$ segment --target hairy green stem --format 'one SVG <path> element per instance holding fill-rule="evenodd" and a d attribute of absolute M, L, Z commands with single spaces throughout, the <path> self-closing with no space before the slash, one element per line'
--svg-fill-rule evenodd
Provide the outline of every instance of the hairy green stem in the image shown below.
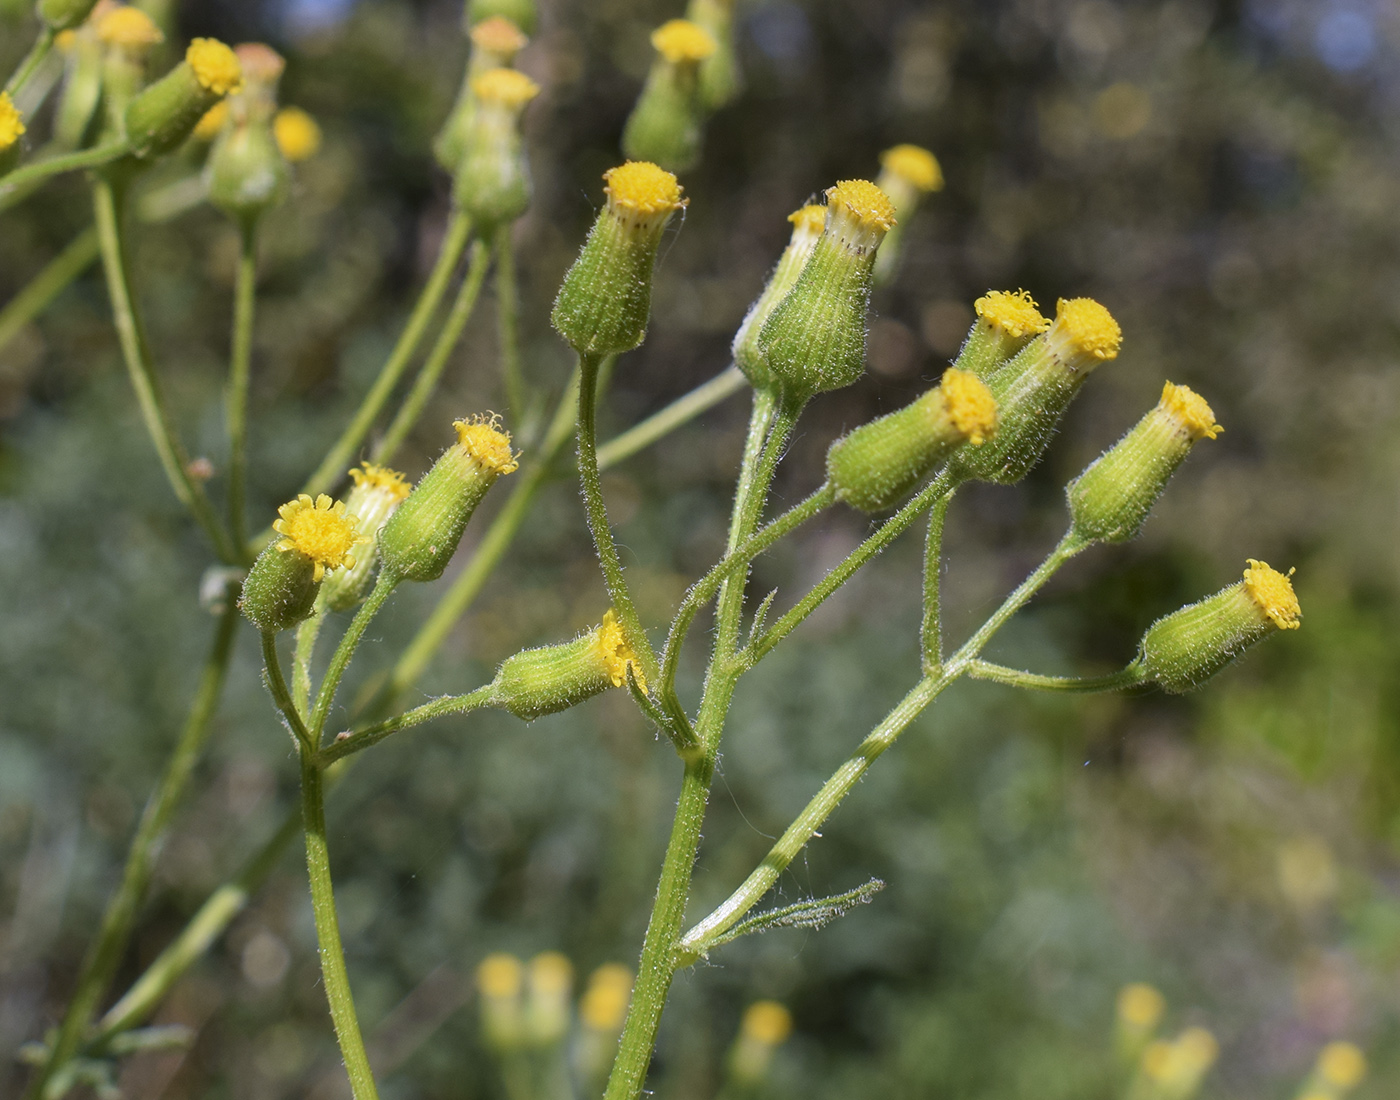
<path fill-rule="evenodd" d="M 0 177 L 0 211 L 7 209 L 31 193 L 34 186 L 55 175 L 70 171 L 99 168 L 129 153 L 128 143 L 122 141 L 29 163 Z"/>
<path fill-rule="evenodd" d="M 1146 679 L 1144 672 L 1136 661 L 1117 672 L 1097 677 L 1062 677 L 1030 673 L 979 660 L 968 662 L 967 674 L 970 678 L 990 681 L 1025 689 L 1069 693 L 1095 693 L 1122 690 L 1142 685 Z"/>
<path fill-rule="evenodd" d="M 355 731 L 340 735 L 322 750 L 319 757 L 322 767 L 364 750 L 397 732 L 415 727 L 442 716 L 466 713 L 492 703 L 495 698 L 495 685 L 486 685 L 474 691 L 463 695 L 443 697 L 419 706 L 395 717 Z"/>
<path fill-rule="evenodd" d="M 287 687 L 281 668 L 276 647 L 276 634 L 264 631 L 261 635 L 265 682 L 277 708 L 281 712 L 291 734 L 301 749 L 314 748 L 315 743 Z"/>
<path fill-rule="evenodd" d="M 318 604 L 312 615 L 297 626 L 292 671 L 292 697 L 298 712 L 305 716 L 309 714 L 311 693 L 312 669 L 315 647 L 326 618 L 326 611 Z"/>
<path fill-rule="evenodd" d="M 445 322 L 429 355 L 383 439 L 373 452 L 372 461 L 381 465 L 389 462 L 417 423 L 425 406 L 431 397 L 475 307 L 489 266 L 490 252 L 483 242 L 477 241 L 472 246 L 468 270 Z"/>
<path fill-rule="evenodd" d="M 301 490 L 313 496 L 330 488 L 342 477 L 392 392 L 421 341 L 427 326 L 439 305 L 470 235 L 471 218 L 454 209 L 434 268 L 399 338 L 379 374 L 350 422 Z"/>
<path fill-rule="evenodd" d="M 519 343 L 519 312 L 517 278 L 511 223 L 503 223 L 495 230 L 494 245 L 497 262 L 495 282 L 497 313 L 498 345 L 502 377 L 512 424 L 524 427 L 528 404 L 528 399 L 522 367 Z"/>
<path fill-rule="evenodd" d="M 923 587 L 923 604 L 920 636 L 922 664 L 926 674 L 934 672 L 942 664 L 941 585 L 943 532 L 947 511 L 955 490 L 951 489 L 936 499 L 931 510 L 925 548 Z"/>
<path fill-rule="evenodd" d="M 222 560 L 229 564 L 246 564 L 241 554 L 222 527 L 202 486 L 189 476 L 186 454 L 176 437 L 166 411 L 130 283 L 120 226 L 120 200 L 114 183 L 99 176 L 93 183 L 94 212 L 106 279 L 121 350 L 144 421 L 173 491 L 202 527 Z"/>
<path fill-rule="evenodd" d="M 3 90 L 13 98 L 17 95 L 50 52 L 56 35 L 52 27 L 45 23 L 30 50 L 6 83 Z"/>
<path fill-rule="evenodd" d="M 256 292 L 257 220 L 253 218 L 244 221 L 240 227 L 240 255 L 235 286 L 234 312 L 226 411 L 226 422 L 230 453 L 228 480 L 228 501 L 229 525 L 235 545 L 242 546 L 246 543 L 245 501 L 247 469 L 247 411 Z"/>
<path fill-rule="evenodd" d="M 329 712 L 341 680 L 366 629 L 399 582 L 400 578 L 381 568 L 375 585 L 370 594 L 357 610 L 350 624 L 333 654 L 317 694 L 309 725 L 312 746 L 320 744 Z"/>
<path fill-rule="evenodd" d="M 43 1098 L 48 1083 L 74 1056 L 95 1010 L 127 948 L 135 917 L 148 887 L 157 848 L 207 739 L 228 669 L 237 622 L 236 592 L 231 585 L 225 593 L 226 603 L 189 712 L 160 781 L 145 808 L 132 841 L 117 891 L 109 901 L 100 927 L 85 956 L 75 987 L 48 1059 L 31 1084 L 28 1095 Z"/>
<path fill-rule="evenodd" d="M 0 350 L 8 345 L 26 325 L 45 309 L 60 293 L 91 265 L 98 255 L 98 241 L 95 229 L 90 226 L 84 230 L 41 270 L 0 311 Z"/>

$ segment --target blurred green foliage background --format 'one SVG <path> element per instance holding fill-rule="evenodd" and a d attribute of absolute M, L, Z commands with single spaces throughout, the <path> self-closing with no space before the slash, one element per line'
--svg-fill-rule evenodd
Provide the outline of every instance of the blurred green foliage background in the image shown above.
<path fill-rule="evenodd" d="M 1062 485 L 1154 402 L 1165 377 L 1203 392 L 1227 432 L 1191 458 L 1136 544 L 1078 559 L 998 642 L 992 657 L 1041 671 L 1093 674 L 1118 667 L 1152 618 L 1235 580 L 1249 555 L 1296 567 L 1305 621 L 1191 698 L 1033 698 L 990 685 L 959 685 L 909 730 L 781 883 L 785 899 L 844 890 L 878 874 L 889 888 L 830 928 L 738 941 L 677 982 L 652 1080 L 659 1096 L 710 1097 L 745 1003 L 781 999 L 797 1021 L 770 1088 L 779 1097 L 1075 1098 L 1106 1095 L 1113 994 L 1125 980 L 1151 980 L 1169 995 L 1169 1026 L 1207 1025 L 1224 1049 L 1206 1096 L 1287 1098 L 1326 1039 L 1354 1038 L 1373 1060 L 1361 1098 L 1393 1095 L 1400 1076 L 1400 648 L 1397 493 L 1400 315 L 1400 16 L 1385 0 L 757 0 L 739 6 L 745 94 L 710 122 L 704 164 L 683 179 L 692 205 L 662 252 L 649 342 L 620 362 L 603 424 L 621 429 L 726 366 L 728 340 L 787 237 L 786 214 L 836 179 L 874 175 L 879 149 L 906 140 L 935 150 L 949 182 L 907 228 L 899 278 L 877 296 L 868 378 L 811 406 L 780 475 L 777 496 L 790 502 L 816 484 L 830 439 L 919 392 L 953 356 L 987 287 L 1100 298 L 1123 322 L 1125 350 L 1087 386 L 1041 469 L 1019 487 L 966 490 L 950 513 L 947 630 L 960 638 L 1036 563 L 1063 530 Z M 19 1087 L 13 1055 L 61 1006 L 189 697 L 212 620 L 196 598 L 209 555 L 167 491 L 123 378 L 100 279 L 89 272 L 0 356 L 0 1094 Z M 500 1086 L 477 1037 L 470 971 L 488 951 L 564 950 L 580 971 L 636 956 L 680 772 L 674 756 L 617 692 L 529 727 L 491 712 L 437 724 L 375 750 L 331 803 L 330 835 L 351 975 L 389 1097 L 492 1097 Z M 465 53 L 456 0 L 199 0 L 167 12 L 179 34 L 268 40 L 290 58 L 282 98 L 314 112 L 328 138 L 264 236 L 253 397 L 253 499 L 269 518 L 324 452 L 377 368 L 432 261 L 450 191 L 428 149 L 455 93 Z M 741 685 L 711 809 L 692 915 L 726 896 L 825 776 L 917 677 L 919 539 L 907 539 L 852 583 Z M 212 953 L 177 989 L 161 1018 L 199 1028 L 190 1053 L 132 1059 L 122 1079 L 130 1097 L 338 1096 L 340 1069 L 318 976 L 304 871 L 292 854 Z M 646 33 L 680 6 L 648 0 L 548 3 L 521 66 L 545 87 L 526 119 L 537 194 L 518 230 L 530 381 L 557 392 L 571 362 L 546 323 L 553 292 L 585 233 L 650 56 Z M 259 680 L 255 639 L 244 632 L 209 754 L 166 847 L 124 977 L 133 977 L 295 802 L 295 762 Z M 606 490 L 648 622 L 665 622 L 685 585 L 719 555 L 746 410 L 741 396 L 613 472 Z M 218 465 L 236 231 L 202 208 L 135 235 L 137 273 L 174 410 L 192 449 Z M 475 687 L 516 647 L 564 639 L 606 607 L 575 489 L 564 480 L 547 491 L 512 555 L 422 684 L 423 695 Z M 0 219 L 0 302 L 16 291 L 89 221 L 83 181 L 67 177 Z M 500 404 L 489 302 L 471 329 L 404 465 L 416 476 L 444 444 L 449 418 Z M 863 537 L 864 518 L 836 510 L 758 564 L 754 588 L 790 601 Z M 429 588 L 401 592 L 360 654 L 361 677 L 390 661 L 432 605 Z M 27 3 L 0 0 L 0 70 L 8 71 L 31 40 Z"/>

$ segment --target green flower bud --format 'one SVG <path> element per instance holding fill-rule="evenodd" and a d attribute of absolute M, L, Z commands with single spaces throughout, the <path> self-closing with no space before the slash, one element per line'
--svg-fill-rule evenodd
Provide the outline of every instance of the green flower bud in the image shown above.
<path fill-rule="evenodd" d="M 1160 619 L 1149 628 L 1141 643 L 1139 661 L 1147 679 L 1154 680 L 1168 693 L 1183 693 L 1199 686 L 1252 645 L 1278 630 L 1298 629 L 1302 612 L 1289 578 L 1264 563 L 1250 558 L 1242 580 L 1214 595 Z"/>
<path fill-rule="evenodd" d="M 55 31 L 76 27 L 88 18 L 97 0 L 39 0 L 37 7 L 39 18 Z"/>
<path fill-rule="evenodd" d="M 256 560 L 244 582 L 239 606 L 246 618 L 262 633 L 276 633 L 291 628 L 311 615 L 322 579 L 328 571 L 355 567 L 354 547 L 368 540 L 359 533 L 357 517 L 347 512 L 345 504 L 323 494 L 314 499 L 303 493 L 297 499 L 281 506 L 273 528 L 283 538 L 268 545 Z"/>
<path fill-rule="evenodd" d="M 1066 490 L 1074 531 L 1087 541 L 1122 542 L 1134 538 L 1171 477 L 1198 440 L 1216 437 L 1222 430 L 1207 403 L 1187 387 L 1166 383 L 1159 403 L 1132 430 L 1070 483 Z"/>
<path fill-rule="evenodd" d="M 673 212 L 686 204 L 675 176 L 650 162 L 628 162 L 605 173 L 607 203 L 595 222 L 577 260 L 567 272 L 554 305 L 551 323 L 579 354 L 599 356 L 633 349 L 644 340 L 649 316 L 653 267 L 662 234 Z"/>
<path fill-rule="evenodd" d="M 159 156 L 174 149 L 186 139 L 206 112 L 225 96 L 241 87 L 242 75 L 237 57 L 226 45 L 213 39 L 197 38 L 191 42 L 183 62 L 132 100 L 125 114 L 126 133 L 136 155 L 147 158 Z"/>
<path fill-rule="evenodd" d="M 18 162 L 22 149 L 20 139 L 26 130 L 21 113 L 15 105 L 7 92 L 0 92 L 0 174 L 7 172 Z"/>
<path fill-rule="evenodd" d="M 454 421 L 459 442 L 449 447 L 396 510 L 380 532 L 378 546 L 383 570 L 400 580 L 431 581 L 441 576 L 456 550 L 470 516 L 496 479 L 519 468 L 511 449 L 510 435 L 500 429 L 498 420 L 493 416 Z"/>
<path fill-rule="evenodd" d="M 883 285 L 893 277 L 898 260 L 903 228 L 913 216 L 924 194 L 943 190 L 944 180 L 939 163 L 931 151 L 912 144 L 901 144 L 886 150 L 880 156 L 882 170 L 876 183 L 890 198 L 894 205 L 897 222 L 882 245 L 875 266 L 875 281 Z"/>
<path fill-rule="evenodd" d="M 758 338 L 764 323 L 795 284 L 822 234 L 825 226 L 827 207 L 812 203 L 788 216 L 793 225 L 792 236 L 759 298 L 751 306 L 734 338 L 732 352 L 735 361 L 755 388 L 768 388 L 773 384 L 758 344 Z"/>
<path fill-rule="evenodd" d="M 463 211 L 488 227 L 512 221 L 525 211 L 530 199 L 530 184 L 519 124 L 525 105 L 539 93 L 539 87 L 525 75 L 513 69 L 498 68 L 483 74 L 472 84 L 477 106 L 471 114 L 463 153 L 458 165 L 454 188 L 457 201 Z"/>
<path fill-rule="evenodd" d="M 329 575 L 322 584 L 319 597 L 321 605 L 329 611 L 343 611 L 361 601 L 369 592 L 372 574 L 378 561 L 378 535 L 385 523 L 410 492 L 411 486 L 402 474 L 391 469 L 366 462 L 362 467 L 348 472 L 355 485 L 347 496 L 346 509 L 359 519 L 359 529 L 369 541 L 357 554 L 353 566 L 337 570 Z"/>
<path fill-rule="evenodd" d="M 871 271 L 880 242 L 894 223 L 894 210 L 887 196 L 870 182 L 841 181 L 827 192 L 828 214 L 824 232 L 790 292 L 782 298 L 760 330 L 757 342 L 773 385 L 787 400 L 802 403 L 816 393 L 841 388 L 858 380 L 865 370 L 866 319 L 872 282 Z"/>
<path fill-rule="evenodd" d="M 704 111 L 713 112 L 730 102 L 737 96 L 740 86 L 740 76 L 734 41 L 733 24 L 734 0 L 690 0 L 684 17 L 708 32 L 716 44 L 715 52 L 700 62 L 699 77 L 700 102 Z"/>
<path fill-rule="evenodd" d="M 548 1049 L 560 1043 L 570 1031 L 573 976 L 573 968 L 567 957 L 555 950 L 539 953 L 530 960 L 528 971 L 528 998 L 526 1010 L 526 1026 L 531 1045 L 538 1049 Z"/>
<path fill-rule="evenodd" d="M 699 162 L 703 138 L 704 109 L 700 86 L 700 64 L 716 52 L 717 42 L 705 29 L 685 19 L 672 19 L 653 32 L 651 40 L 657 54 L 644 87 L 623 130 L 622 149 L 629 158 L 652 161 L 671 171 L 684 171 Z"/>
<path fill-rule="evenodd" d="M 268 209 L 280 203 L 285 196 L 288 184 L 289 168 L 275 140 L 270 121 L 265 119 L 245 119 L 222 132 L 211 149 L 204 172 L 209 201 L 230 217 L 240 221 L 255 219 Z"/>
<path fill-rule="evenodd" d="M 85 143 L 102 94 L 102 78 L 104 46 L 91 25 L 72 31 L 67 31 L 59 36 L 58 46 L 65 54 L 65 74 L 61 93 L 54 116 L 53 133 L 55 142 L 65 149 L 77 149 Z"/>
<path fill-rule="evenodd" d="M 957 358 L 956 365 L 985 379 L 1028 344 L 1037 334 L 1045 333 L 1051 323 L 1040 314 L 1036 303 L 1025 290 L 1012 291 L 990 291 L 973 303 L 977 317 Z"/>
<path fill-rule="evenodd" d="M 1089 298 L 1059 301 L 1056 319 L 1047 332 L 1031 341 L 1019 354 L 985 378 L 997 403 L 1000 419 L 996 440 L 972 453 L 964 449 L 953 462 L 960 479 L 1007 484 L 1018 482 L 1039 461 L 1061 416 L 1090 372 L 1102 362 L 1115 358 L 1121 344 L 1121 330 L 1107 309 Z"/>
<path fill-rule="evenodd" d="M 526 721 L 567 709 L 610 688 L 625 685 L 629 666 L 641 689 L 646 691 L 646 683 L 636 655 L 627 643 L 621 626 L 614 611 L 609 610 L 599 626 L 570 642 L 519 652 L 503 662 L 494 681 L 495 705 Z"/>
<path fill-rule="evenodd" d="M 152 47 L 164 41 L 164 34 L 146 13 L 128 4 L 98 11 L 95 21 L 95 34 L 104 47 L 101 83 L 109 121 L 115 131 L 121 128 L 127 106 L 146 82 L 146 62 Z"/>
<path fill-rule="evenodd" d="M 526 34 L 533 34 L 536 26 L 537 16 L 535 0 L 469 0 L 465 13 L 467 26 L 474 27 L 480 23 L 495 17 L 501 17 L 512 22 Z"/>
<path fill-rule="evenodd" d="M 470 29 L 471 50 L 458 98 L 442 129 L 434 140 L 434 153 L 441 166 L 455 173 L 465 147 L 471 119 L 476 107 L 476 99 L 472 87 L 477 78 L 495 69 L 511 67 L 517 55 L 529 41 L 516 24 L 501 16 L 492 16 Z"/>
<path fill-rule="evenodd" d="M 937 465 L 965 441 L 980 447 L 996 430 L 996 405 L 987 386 L 972 374 L 950 367 L 938 385 L 904 408 L 858 428 L 832 445 L 827 457 L 827 476 L 839 499 L 860 510 L 874 513 L 894 506 L 928 476 Z"/>

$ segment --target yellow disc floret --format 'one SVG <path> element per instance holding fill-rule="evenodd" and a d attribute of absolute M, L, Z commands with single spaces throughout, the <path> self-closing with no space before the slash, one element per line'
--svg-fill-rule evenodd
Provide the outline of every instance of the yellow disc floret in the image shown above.
<path fill-rule="evenodd" d="M 452 423 L 457 432 L 459 445 L 485 470 L 497 475 L 509 474 L 518 469 L 518 460 L 511 450 L 511 436 L 500 427 L 500 418 L 493 413 L 483 416 L 479 415 L 469 420 L 457 420 Z"/>
<path fill-rule="evenodd" d="M 794 225 L 794 234 L 802 233 L 814 235 L 818 235 L 824 230 L 827 213 L 827 207 L 820 204 L 808 204 L 789 215 L 788 220 Z"/>
<path fill-rule="evenodd" d="M 1351 1042 L 1338 1041 L 1327 1044 L 1319 1055 L 1317 1066 L 1319 1074 L 1330 1084 L 1341 1090 L 1350 1090 L 1360 1084 L 1367 1071 L 1367 1063 L 1363 1052 Z"/>
<path fill-rule="evenodd" d="M 975 446 L 979 446 L 995 433 L 997 422 L 997 404 L 989 388 L 972 372 L 949 368 L 943 375 L 940 386 L 948 416 L 959 433 Z"/>
<path fill-rule="evenodd" d="M 979 318 L 1013 338 L 1021 338 L 1042 333 L 1050 327 L 1050 323 L 1040 312 L 1030 293 L 1023 289 L 1015 291 L 990 291 L 975 301 L 974 308 Z"/>
<path fill-rule="evenodd" d="M 15 144 L 26 131 L 21 114 L 8 93 L 0 91 L 0 151 L 5 151 Z"/>
<path fill-rule="evenodd" d="M 681 195 L 682 189 L 675 175 L 648 161 L 630 161 L 611 169 L 603 175 L 610 206 L 623 208 L 644 215 L 667 214 L 684 205 Z"/>
<path fill-rule="evenodd" d="M 502 55 L 512 57 L 526 46 L 528 38 L 513 21 L 501 16 L 492 16 L 476 24 L 470 32 L 470 39 L 475 46 L 494 55 Z"/>
<path fill-rule="evenodd" d="M 1104 306 L 1089 297 L 1059 300 L 1054 327 L 1069 350 L 1078 355 L 1102 361 L 1116 358 L 1121 345 L 1122 335 L 1120 326 Z"/>
<path fill-rule="evenodd" d="M 1248 566 L 1243 575 L 1245 589 L 1263 613 L 1280 629 L 1296 629 L 1300 626 L 1301 608 L 1290 580 L 1293 570 L 1286 575 L 1271 568 L 1267 563 L 1253 559 L 1248 559 Z"/>
<path fill-rule="evenodd" d="M 1163 995 L 1153 986 L 1143 983 L 1130 983 L 1120 991 L 1117 1001 L 1117 1011 L 1120 1018 L 1126 1023 L 1137 1029 L 1152 1029 L 1159 1023 L 1165 1011 L 1166 1005 Z"/>
<path fill-rule="evenodd" d="M 634 651 L 627 642 L 619 620 L 614 610 L 610 609 L 605 615 L 603 622 L 595 631 L 596 644 L 613 687 L 622 687 L 627 681 L 627 671 L 630 666 L 638 686 L 643 692 L 647 691 L 646 681 L 640 664 Z"/>
<path fill-rule="evenodd" d="M 881 165 L 886 171 L 903 180 L 913 187 L 924 192 L 933 192 L 943 189 L 944 180 L 940 165 L 936 158 L 928 149 L 912 144 L 900 144 L 884 151 L 880 156 Z"/>
<path fill-rule="evenodd" d="M 864 226 L 877 227 L 884 232 L 896 225 L 894 205 L 886 194 L 873 183 L 863 180 L 841 180 L 826 192 L 829 206 L 846 212 Z"/>
<path fill-rule="evenodd" d="M 685 19 L 672 19 L 658 27 L 651 35 L 652 46 L 671 64 L 695 64 L 708 58 L 716 52 L 718 45 L 714 37 L 700 25 Z"/>
<path fill-rule="evenodd" d="M 185 59 L 201 86 L 217 95 L 226 95 L 240 89 L 242 81 L 242 71 L 237 57 L 229 47 L 216 39 L 206 38 L 194 38 L 186 52 Z"/>
<path fill-rule="evenodd" d="M 272 528 L 283 537 L 277 549 L 302 553 L 315 563 L 314 580 L 320 581 L 328 569 L 354 566 L 355 560 L 351 552 L 355 545 L 370 540 L 358 533 L 358 520 L 345 512 L 345 504 L 321 493 L 314 501 L 308 494 L 300 494 L 296 499 L 281 506 L 278 519 Z"/>
<path fill-rule="evenodd" d="M 524 106 L 539 94 L 540 86 L 519 70 L 505 68 L 494 68 L 475 78 L 471 85 L 473 94 L 482 102 L 499 104 L 508 108 L 517 109 Z"/>
<path fill-rule="evenodd" d="M 519 959 L 512 955 L 504 953 L 493 953 L 485 958 L 478 966 L 476 973 L 478 987 L 485 997 L 493 999 L 513 998 L 518 995 L 523 983 L 523 968 Z"/>
<path fill-rule="evenodd" d="M 792 1019 L 788 1008 L 774 1001 L 765 1000 L 753 1003 L 745 1010 L 740 1030 L 746 1038 L 766 1046 L 777 1046 L 787 1039 L 792 1029 Z"/>
<path fill-rule="evenodd" d="M 150 46 L 164 41 L 164 35 L 146 13 L 132 6 L 125 5 L 107 11 L 97 22 L 96 28 L 99 39 L 107 44 L 136 49 Z"/>
<path fill-rule="evenodd" d="M 1182 426 L 1193 441 L 1206 438 L 1215 439 L 1223 429 L 1214 419 L 1214 414 L 1206 401 L 1188 387 L 1176 385 L 1168 381 L 1165 385 L 1159 404 L 1162 409 Z"/>
<path fill-rule="evenodd" d="M 402 500 L 408 496 L 412 487 L 404 475 L 393 469 L 364 461 L 361 468 L 350 469 L 349 474 L 356 487 L 366 487 L 386 494 L 396 501 Z"/>
<path fill-rule="evenodd" d="M 229 108 L 226 100 L 220 100 L 203 115 L 193 130 L 192 135 L 195 139 L 208 142 L 217 137 L 222 130 L 229 116 Z"/>
<path fill-rule="evenodd" d="M 292 106 L 281 109 L 273 119 L 273 132 L 276 143 L 284 158 L 289 162 L 296 163 L 309 159 L 319 151 L 322 141 L 322 132 L 314 118 L 301 108 Z"/>

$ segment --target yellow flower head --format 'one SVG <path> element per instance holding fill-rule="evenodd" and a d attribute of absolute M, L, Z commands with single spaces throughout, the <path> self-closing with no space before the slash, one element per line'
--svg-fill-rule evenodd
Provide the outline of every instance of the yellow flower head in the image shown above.
<path fill-rule="evenodd" d="M 1022 289 L 1017 291 L 990 291 L 975 301 L 974 308 L 979 318 L 1013 338 L 1021 338 L 1045 332 L 1051 324 L 1039 311 L 1030 293 Z"/>
<path fill-rule="evenodd" d="M 523 983 L 523 968 L 519 959 L 512 955 L 504 953 L 493 953 L 485 958 L 478 966 L 476 973 L 477 984 L 484 997 L 492 999 L 503 999 L 518 996 Z"/>
<path fill-rule="evenodd" d="M 843 212 L 863 226 L 878 227 L 881 236 L 896 224 L 894 206 L 888 196 L 873 183 L 863 180 L 841 180 L 826 192 L 829 208 Z"/>
<path fill-rule="evenodd" d="M 496 57 L 513 58 L 528 42 L 528 38 L 514 22 L 502 16 L 492 16 L 476 24 L 471 30 L 469 35 L 473 45 Z"/>
<path fill-rule="evenodd" d="M 698 24 L 685 19 L 672 19 L 658 27 L 651 35 L 651 44 L 664 59 L 671 64 L 697 64 L 713 55 L 719 47 L 715 38 L 706 30 Z"/>
<path fill-rule="evenodd" d="M 904 181 L 919 191 L 932 192 L 941 190 L 945 184 L 940 165 L 936 158 L 928 149 L 912 144 L 900 144 L 884 151 L 879 157 L 884 170 Z"/>
<path fill-rule="evenodd" d="M 1125 1023 L 1137 1029 L 1150 1030 L 1159 1023 L 1165 1011 L 1166 1004 L 1163 995 L 1153 986 L 1143 983 L 1132 983 L 1123 987 L 1118 996 L 1117 1003 L 1117 1012 L 1120 1019 Z"/>
<path fill-rule="evenodd" d="M 360 468 L 351 469 L 348 474 L 357 488 L 365 487 L 382 492 L 397 501 L 405 499 L 410 493 L 412 486 L 403 474 L 388 467 L 378 465 L 365 461 Z"/>
<path fill-rule="evenodd" d="M 273 134 L 278 147 L 284 158 L 292 164 L 307 160 L 319 151 L 322 140 L 321 129 L 313 117 L 301 108 L 291 106 L 279 110 L 273 120 Z"/>
<path fill-rule="evenodd" d="M 540 93 L 540 86 L 519 70 L 504 68 L 491 69 L 474 79 L 471 85 L 473 94 L 483 103 L 494 103 L 512 109 L 520 109 Z"/>
<path fill-rule="evenodd" d="M 603 622 L 595 631 L 596 645 L 613 687 L 622 687 L 627 681 L 627 668 L 631 668 L 639 688 L 645 693 L 647 689 L 646 681 L 638 658 L 626 639 L 620 623 L 614 610 L 610 609 L 604 616 Z"/>
<path fill-rule="evenodd" d="M 675 175 L 648 161 L 629 161 L 604 173 L 609 207 L 615 210 L 619 209 L 647 217 L 669 214 L 685 205 L 686 201 L 681 198 L 682 189 Z"/>
<path fill-rule="evenodd" d="M 605 964 L 594 971 L 580 1005 L 580 1016 L 586 1028 L 602 1032 L 616 1032 L 623 1024 L 632 988 L 632 974 L 628 968 L 619 964 Z"/>
<path fill-rule="evenodd" d="M 296 551 L 310 557 L 315 564 L 314 580 L 320 582 L 327 569 L 352 568 L 356 562 L 351 552 L 356 545 L 370 540 L 357 532 L 358 520 L 345 512 L 345 504 L 321 493 L 314 501 L 308 494 L 300 494 L 297 499 L 279 507 L 279 519 L 273 523 L 273 529 L 283 537 L 277 548 L 282 551 Z"/>
<path fill-rule="evenodd" d="M 1214 421 L 1214 414 L 1206 401 L 1188 387 L 1175 385 L 1169 382 L 1165 383 L 1159 406 L 1165 413 L 1180 424 L 1193 441 L 1205 438 L 1215 439 L 1224 429 Z"/>
<path fill-rule="evenodd" d="M 1118 354 L 1122 340 L 1121 328 L 1107 309 L 1095 300 L 1087 298 L 1059 299 L 1055 321 L 1049 331 L 1051 343 L 1074 357 L 1102 361 L 1114 359 Z"/>
<path fill-rule="evenodd" d="M 201 86 L 217 95 L 226 95 L 240 89 L 242 82 L 242 71 L 237 57 L 229 47 L 216 39 L 206 38 L 194 38 L 186 52 L 185 59 Z"/>
<path fill-rule="evenodd" d="M 242 76 L 253 84 L 271 87 L 280 79 L 286 67 L 285 58 L 275 50 L 262 43 L 245 43 L 235 47 L 234 52 Z"/>
<path fill-rule="evenodd" d="M 0 91 L 0 152 L 7 150 L 15 144 L 26 131 L 21 114 L 8 93 Z"/>
<path fill-rule="evenodd" d="M 1253 559 L 1247 559 L 1248 565 L 1243 574 L 1245 590 L 1267 617 L 1280 629 L 1296 629 L 1300 627 L 1301 609 L 1290 580 L 1294 570 L 1284 574 L 1272 569 L 1267 563 Z"/>
<path fill-rule="evenodd" d="M 499 417 L 493 414 L 475 416 L 469 420 L 459 420 L 452 422 L 458 436 L 458 443 L 474 460 L 483 469 L 495 475 L 509 474 L 518 469 L 517 457 L 511 452 L 511 436 L 500 427 Z"/>
<path fill-rule="evenodd" d="M 1367 1072 L 1367 1062 L 1364 1054 L 1357 1046 L 1349 1042 L 1337 1041 L 1326 1045 L 1320 1054 L 1317 1063 L 1318 1072 L 1328 1083 L 1341 1090 L 1350 1090 L 1360 1084 Z"/>
<path fill-rule="evenodd" d="M 826 225 L 827 207 L 820 204 L 810 204 L 802 207 L 788 216 L 788 220 L 794 225 L 794 238 L 800 234 L 815 237 L 820 235 Z"/>
<path fill-rule="evenodd" d="M 786 1040 L 792 1031 L 792 1019 L 789 1010 L 780 1003 L 769 1000 L 753 1002 L 746 1010 L 742 1019 L 741 1030 L 743 1036 L 765 1046 L 777 1046 Z"/>
<path fill-rule="evenodd" d="M 529 962 L 529 979 L 532 992 L 555 997 L 567 993 L 572 984 L 573 968 L 567 957 L 558 951 L 548 951 L 536 955 Z"/>
<path fill-rule="evenodd" d="M 229 115 L 229 108 L 226 100 L 220 100 L 203 115 L 193 130 L 192 135 L 195 139 L 208 142 L 214 140 L 223 129 Z"/>
<path fill-rule="evenodd" d="M 125 5 L 108 10 L 97 22 L 96 29 L 99 39 L 106 44 L 140 50 L 164 41 L 164 35 L 147 14 L 136 7 Z"/>
<path fill-rule="evenodd" d="M 979 446 L 994 434 L 997 426 L 997 404 L 988 387 L 972 372 L 949 368 L 943 375 L 940 386 L 948 416 L 959 433 L 975 446 Z"/>

